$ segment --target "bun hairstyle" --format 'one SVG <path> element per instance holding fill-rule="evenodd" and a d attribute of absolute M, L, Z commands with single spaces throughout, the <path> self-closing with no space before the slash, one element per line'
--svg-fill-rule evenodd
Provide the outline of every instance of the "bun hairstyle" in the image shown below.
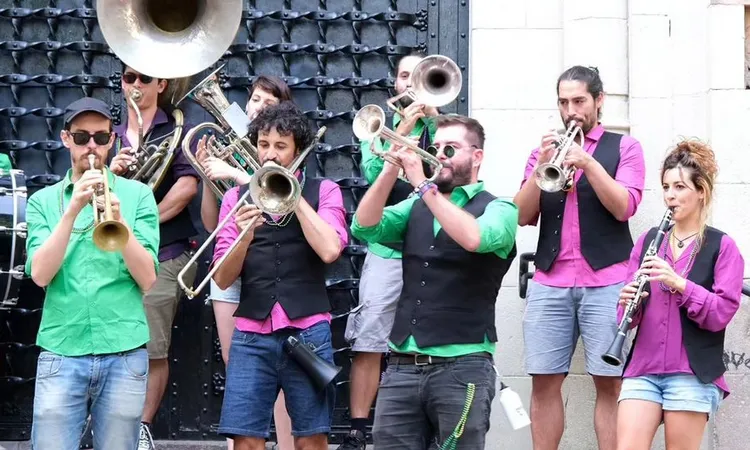
<path fill-rule="evenodd" d="M 662 166 L 661 175 L 662 181 L 667 170 L 679 169 L 681 178 L 687 177 L 697 190 L 704 194 L 703 203 L 701 210 L 701 237 L 705 228 L 713 196 L 715 180 L 718 173 L 718 167 L 715 157 L 715 153 L 709 145 L 697 139 L 683 139 L 667 155 Z M 689 169 L 684 171 L 681 169 Z"/>

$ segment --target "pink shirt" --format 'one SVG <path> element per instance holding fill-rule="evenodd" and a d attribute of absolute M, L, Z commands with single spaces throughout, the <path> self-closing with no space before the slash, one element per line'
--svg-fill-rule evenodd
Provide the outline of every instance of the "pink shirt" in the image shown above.
<path fill-rule="evenodd" d="M 651 289 L 646 309 L 639 309 L 633 319 L 632 327 L 640 325 L 631 360 L 624 372 L 623 377 L 634 377 L 649 374 L 658 375 L 682 373 L 693 374 L 683 342 L 680 308 L 686 309 L 688 318 L 706 330 L 717 331 L 725 329 L 739 308 L 743 281 L 744 261 L 736 244 L 730 236 L 724 235 L 721 242 L 719 254 L 714 267 L 714 282 L 711 292 L 688 279 L 684 293 L 663 291 L 657 282 L 651 282 Z M 695 241 L 688 245 L 675 262 L 666 237 L 657 254 L 673 266 L 678 274 L 688 274 L 693 265 L 688 265 Z M 640 265 L 640 259 L 647 232 L 639 238 L 632 251 L 627 272 L 627 280 L 632 280 Z M 725 380 L 723 375 L 713 382 L 728 395 L 729 390 Z M 618 324 L 625 310 L 618 306 Z"/>
<path fill-rule="evenodd" d="M 567 193 L 561 232 L 560 252 L 547 273 L 537 268 L 533 280 L 543 285 L 557 287 L 601 287 L 621 282 L 626 278 L 627 260 L 595 271 L 584 258 L 581 250 L 580 227 L 577 190 L 575 186 Z M 642 148 L 639 142 L 632 137 L 624 135 L 620 143 L 620 160 L 614 179 L 628 190 L 629 198 L 626 220 L 634 215 L 641 200 L 645 179 L 645 162 Z M 599 124 L 585 136 L 584 150 L 592 155 L 605 129 Z M 522 184 L 531 176 L 537 163 L 539 150 L 537 147 L 532 153 L 528 160 Z M 584 172 L 579 169 L 574 176 L 576 184 Z"/>
<path fill-rule="evenodd" d="M 236 328 L 241 331 L 269 334 L 277 330 L 290 327 L 294 328 L 305 329 L 321 321 L 331 321 L 330 313 L 322 313 L 293 320 L 289 318 L 282 306 L 278 302 L 273 305 L 270 315 L 264 320 L 260 321 L 240 317 L 236 318 Z M 346 214 L 343 203 L 343 199 L 340 187 L 334 182 L 326 179 L 321 182 L 319 192 L 319 202 L 317 212 L 321 218 L 335 229 L 339 237 L 342 250 L 348 243 L 348 233 L 346 225 Z M 233 217 L 217 235 L 214 251 L 213 264 L 220 259 L 239 235 L 239 230 Z M 239 198 L 239 187 L 234 187 L 223 196 L 219 218 L 220 223 L 236 204 Z M 261 226 L 271 226 L 266 224 Z"/>

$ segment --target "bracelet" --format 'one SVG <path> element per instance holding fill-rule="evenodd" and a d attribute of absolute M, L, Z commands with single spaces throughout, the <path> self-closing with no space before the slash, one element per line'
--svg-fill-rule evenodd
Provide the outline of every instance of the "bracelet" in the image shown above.
<path fill-rule="evenodd" d="M 419 188 L 417 194 L 421 199 L 427 191 L 432 191 L 437 192 L 437 187 L 433 182 L 429 181 L 425 182 L 427 183 L 422 183 Z"/>

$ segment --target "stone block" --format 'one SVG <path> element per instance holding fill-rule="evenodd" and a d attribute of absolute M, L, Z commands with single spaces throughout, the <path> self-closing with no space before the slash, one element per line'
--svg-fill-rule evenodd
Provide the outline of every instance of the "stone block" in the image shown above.
<path fill-rule="evenodd" d="M 708 8 L 708 46 L 710 50 L 707 55 L 709 76 L 709 87 L 713 89 L 745 89 L 745 7 L 741 5 L 713 5 Z"/>
<path fill-rule="evenodd" d="M 674 95 L 693 95 L 703 93 L 708 89 L 709 79 L 708 75 L 709 70 L 706 66 L 709 52 L 708 41 L 708 25 L 706 7 L 689 6 L 689 2 L 680 2 L 671 8 L 670 21 L 671 32 L 670 36 L 671 54 L 668 62 L 673 69 L 671 71 L 672 91 Z"/>
<path fill-rule="evenodd" d="M 628 32 L 629 46 L 628 50 L 629 66 L 629 98 L 669 98 L 671 94 L 671 79 L 669 20 L 667 16 L 661 15 L 637 15 L 629 17 Z"/>
<path fill-rule="evenodd" d="M 526 2 L 519 2 L 512 0 L 474 0 L 470 4 L 471 29 L 512 29 L 524 28 L 526 25 L 526 11 L 527 7 Z"/>
<path fill-rule="evenodd" d="M 630 17 L 637 15 L 668 15 L 670 11 L 670 2 L 667 0 L 629 0 L 629 13 Z"/>
<path fill-rule="evenodd" d="M 750 209 L 748 209 L 748 200 L 750 196 L 750 185 L 730 184 L 718 184 L 715 190 L 714 204 L 711 213 L 710 224 L 729 234 L 736 242 L 745 260 L 745 276 L 750 278 L 750 235 L 748 231 L 750 227 Z"/>
<path fill-rule="evenodd" d="M 487 30 L 481 29 L 472 31 L 470 87 L 470 110 L 489 109 L 546 109 L 555 108 L 556 102 L 555 85 L 560 72 L 562 49 L 561 42 L 562 32 L 558 30 Z"/>
<path fill-rule="evenodd" d="M 682 137 L 696 137 L 706 141 L 709 137 L 709 123 L 708 104 L 709 104 L 707 92 L 688 95 L 674 95 L 672 99 L 672 127 L 673 143 Z"/>
<path fill-rule="evenodd" d="M 658 175 L 660 166 L 666 152 L 672 141 L 672 102 L 665 98 L 630 98 L 630 134 L 639 141 L 643 149 L 646 166 L 646 187 L 653 189 L 660 188 L 661 182 Z"/>
<path fill-rule="evenodd" d="M 519 298 L 517 287 L 503 287 L 500 291 L 496 305 L 496 326 L 498 337 L 498 342 L 495 355 L 496 368 L 501 376 L 525 376 L 524 357 L 523 319 L 526 300 Z"/>
<path fill-rule="evenodd" d="M 628 10 L 628 1 L 624 0 L 601 1 L 595 0 L 568 0 L 563 2 L 563 20 L 567 22 L 575 20 L 592 18 L 615 19 L 626 19 Z"/>
<path fill-rule="evenodd" d="M 570 22 L 565 22 L 563 32 L 564 49 L 563 70 L 574 65 L 595 66 L 599 69 L 606 92 L 611 94 L 628 95 L 628 26 L 626 18 L 598 18 L 594 17 L 577 20 Z M 599 2 L 602 4 L 611 2 Z M 591 38 L 596 35 L 596 39 Z"/>
<path fill-rule="evenodd" d="M 527 0 L 524 2 L 518 2 L 526 5 L 526 28 L 543 29 L 553 28 L 557 29 L 562 28 L 562 15 L 563 1 L 557 0 Z"/>
<path fill-rule="evenodd" d="M 750 183 L 750 173 L 747 169 L 750 165 L 750 136 L 742 124 L 750 123 L 750 90 L 741 90 L 713 90 L 709 92 L 708 97 L 709 104 L 708 115 L 710 130 L 709 138 L 718 160 L 720 172 L 719 177 L 719 183 Z"/>

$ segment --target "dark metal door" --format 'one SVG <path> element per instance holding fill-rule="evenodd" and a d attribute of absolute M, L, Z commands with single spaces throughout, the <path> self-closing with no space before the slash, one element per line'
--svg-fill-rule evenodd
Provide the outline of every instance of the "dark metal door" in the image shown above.
<path fill-rule="evenodd" d="M 457 101 L 443 110 L 467 114 L 469 9 L 467 0 L 334 0 L 330 1 L 246 0 L 243 17 L 235 42 L 219 63 L 227 63 L 222 78 L 228 99 L 243 106 L 254 75 L 273 74 L 283 76 L 293 90 L 294 98 L 317 128 L 324 125 L 328 128 L 321 144 L 308 161 L 308 175 L 334 178 L 343 189 L 349 220 L 367 186 L 359 172 L 359 151 L 351 132 L 351 121 L 358 108 L 369 103 L 383 104 L 392 91 L 395 60 L 416 48 L 450 57 L 463 69 L 464 88 Z M 119 118 L 126 108 L 121 100 L 119 62 L 106 45 L 98 28 L 94 0 L 0 0 L 0 152 L 10 154 L 15 168 L 24 169 L 29 193 L 59 180 L 70 166 L 69 156 L 58 140 L 64 105 L 84 95 L 95 96 L 113 105 L 113 111 Z M 225 379 L 211 307 L 204 304 L 204 297 L 182 301 L 174 324 L 170 382 L 153 429 L 158 439 L 220 439 L 216 434 Z M 29 439 L 37 349 L 34 345 L 44 293 L 28 279 L 23 281 L 18 306 L 0 311 L 0 441 Z M 329 294 L 334 308 L 333 331 L 336 363 L 344 368 L 339 377 L 332 443 L 339 442 L 348 425 L 348 396 L 349 348 L 343 337 L 347 314 L 357 304 L 359 272 L 366 247 L 353 240 L 338 262 L 331 266 L 328 275 Z M 191 103 L 183 109 L 191 124 L 213 119 L 198 106 Z M 200 227 L 198 198 L 191 206 L 196 225 Z M 195 83 L 208 74 L 208 70 L 193 77 Z M 205 276 L 205 261 L 198 276 Z M 196 240 L 206 239 L 203 232 Z"/>

